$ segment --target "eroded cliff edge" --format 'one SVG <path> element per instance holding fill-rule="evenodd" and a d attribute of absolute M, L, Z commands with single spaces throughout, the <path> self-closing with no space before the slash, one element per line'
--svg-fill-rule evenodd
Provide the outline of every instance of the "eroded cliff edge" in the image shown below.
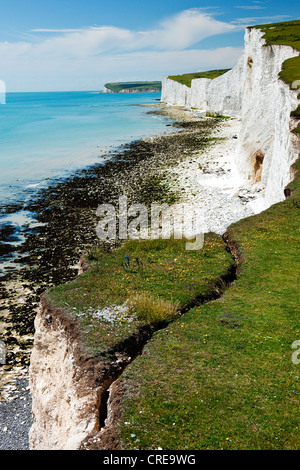
<path fill-rule="evenodd" d="M 121 413 L 120 403 L 123 397 L 119 378 L 124 371 L 137 357 L 143 354 L 144 348 L 155 332 L 166 328 L 171 320 L 160 320 L 156 322 L 140 322 L 118 342 L 116 334 L 110 347 L 101 348 L 97 353 L 90 350 L 85 339 L 90 324 L 79 322 L 77 318 L 68 311 L 51 304 L 46 294 L 41 297 L 41 307 L 35 319 L 35 339 L 30 368 L 30 382 L 33 399 L 33 416 L 34 420 L 30 433 L 30 446 L 32 450 L 106 450 L 119 449 L 119 437 L 116 426 L 119 421 Z M 220 297 L 236 278 L 239 255 L 225 237 L 217 243 L 222 250 L 222 260 L 214 259 L 213 263 L 218 265 L 216 277 L 203 279 L 204 290 L 199 289 L 198 294 L 184 296 L 185 300 L 173 320 L 177 320 L 194 306 L 203 304 Z M 79 274 L 83 274 L 87 266 L 83 258 L 80 261 Z M 201 262 L 197 256 L 197 270 Z M 210 240 L 216 242 L 218 237 L 214 236 Z M 88 275 L 94 269 L 90 264 Z M 212 245 L 211 253 L 215 250 Z"/>
<path fill-rule="evenodd" d="M 32 404 L 33 424 L 30 431 L 30 450 L 79 450 L 83 445 L 86 450 L 91 447 L 95 438 L 100 441 L 101 449 L 113 449 L 117 444 L 111 436 L 116 413 L 118 408 L 110 404 L 117 399 L 115 391 L 118 386 L 117 379 L 125 368 L 140 352 L 146 342 L 151 336 L 153 329 L 149 326 L 142 327 L 124 341 L 117 343 L 113 349 L 105 352 L 102 356 L 93 356 L 84 349 L 81 332 L 77 321 L 61 309 L 52 306 L 46 296 L 42 296 L 40 309 L 35 320 L 35 336 L 30 368 L 30 386 L 32 394 Z M 80 274 L 85 260 L 81 260 Z M 115 393 L 109 393 L 112 387 Z"/>

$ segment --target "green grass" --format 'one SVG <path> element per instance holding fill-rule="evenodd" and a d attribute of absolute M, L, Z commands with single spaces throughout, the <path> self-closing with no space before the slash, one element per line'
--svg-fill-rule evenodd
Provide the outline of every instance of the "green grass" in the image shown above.
<path fill-rule="evenodd" d="M 299 51 L 300 51 L 300 38 L 299 34 L 300 28 L 300 20 L 296 20 L 294 21 L 290 21 L 277 23 L 273 23 L 255 26 L 251 26 L 250 28 L 255 28 L 263 31 L 264 35 L 263 37 L 268 45 L 276 44 L 279 45 L 287 45 L 292 47 Z"/>
<path fill-rule="evenodd" d="M 232 117 L 228 116 L 217 114 L 206 112 L 206 117 L 211 117 L 216 119 L 225 120 L 230 120 L 231 118 Z"/>
<path fill-rule="evenodd" d="M 179 314 L 181 306 L 179 302 L 175 302 L 158 297 L 156 298 L 148 292 L 147 293 L 143 293 L 135 294 L 130 296 L 128 302 L 130 314 L 131 313 L 135 314 L 139 320 L 144 321 L 150 324 L 154 325 L 158 325 L 165 322 L 168 322 L 175 319 Z"/>
<path fill-rule="evenodd" d="M 129 240 L 120 247 L 110 252 L 96 250 L 89 255 L 90 270 L 78 277 L 72 282 L 50 289 L 46 294 L 51 304 L 64 309 L 66 314 L 78 318 L 82 336 L 83 345 L 89 354 L 97 355 L 134 333 L 138 327 L 148 324 L 153 325 L 163 321 L 172 321 L 179 310 L 187 306 L 198 296 L 203 296 L 214 288 L 216 280 L 223 274 L 229 270 L 233 262 L 230 256 L 225 249 L 225 244 L 220 236 L 210 233 L 206 238 L 204 248 L 199 251 L 185 251 L 185 240 Z M 109 322 L 99 319 L 95 313 L 103 308 L 115 305 L 122 305 L 128 300 L 133 308 L 129 315 L 117 315 L 114 322 Z M 127 255 L 130 260 L 130 266 L 126 268 L 125 261 Z M 138 266 L 135 258 L 144 264 Z"/>
<path fill-rule="evenodd" d="M 169 79 L 176 81 L 189 87 L 191 87 L 191 81 L 194 79 L 203 78 L 214 79 L 222 75 L 230 70 L 231 69 L 224 69 L 220 70 L 216 70 L 201 72 L 189 73 L 180 75 L 176 75 L 168 76 Z"/>
<path fill-rule="evenodd" d="M 138 357 L 126 370 L 121 378 L 124 395 L 122 403 L 122 415 L 119 425 L 122 449 L 210 449 L 214 450 L 225 449 L 300 449 L 299 421 L 300 366 L 292 362 L 292 343 L 300 338 L 299 299 L 299 253 L 300 189 L 299 174 L 291 185 L 294 190 L 293 196 L 260 214 L 243 220 L 231 226 L 229 231 L 231 239 L 239 244 L 243 261 L 237 281 L 224 294 L 222 298 L 191 310 L 182 317 L 155 335 L 147 345 L 142 356 Z M 300 161 L 295 166 L 299 171 Z"/>
<path fill-rule="evenodd" d="M 124 82 L 108 83 L 104 86 L 114 92 L 119 92 L 124 89 L 138 89 L 136 90 L 145 89 L 154 89 L 158 91 L 159 93 L 161 90 L 161 82 L 159 81 L 152 81 L 148 82 Z"/>
<path fill-rule="evenodd" d="M 300 20 L 286 22 L 262 25 L 253 27 L 263 31 L 264 35 L 263 37 L 268 45 L 287 45 L 292 47 L 298 51 L 300 51 Z M 283 63 L 281 71 L 279 75 L 282 80 L 289 84 L 291 88 L 294 82 L 300 79 L 300 56 L 288 59 Z M 292 114 L 293 116 L 298 118 L 300 113 L 300 106 Z M 300 133 L 300 122 L 293 132 Z"/>

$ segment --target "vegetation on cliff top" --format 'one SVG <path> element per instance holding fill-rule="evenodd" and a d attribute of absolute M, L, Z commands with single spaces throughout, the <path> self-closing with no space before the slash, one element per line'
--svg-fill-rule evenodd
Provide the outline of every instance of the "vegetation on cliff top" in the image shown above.
<path fill-rule="evenodd" d="M 279 45 L 287 45 L 292 47 L 299 51 L 300 51 L 300 37 L 299 33 L 300 29 L 300 20 L 293 21 L 289 21 L 285 22 L 264 24 L 265 25 L 250 26 L 249 29 L 258 29 L 265 33 L 263 37 L 268 45 L 276 44 Z"/>
<path fill-rule="evenodd" d="M 206 78 L 210 79 L 214 79 L 224 74 L 230 70 L 231 69 L 221 69 L 219 70 L 215 70 L 200 72 L 181 74 L 183 75 L 172 75 L 167 77 L 170 79 L 176 81 L 189 87 L 191 87 L 191 82 L 193 79 Z"/>
<path fill-rule="evenodd" d="M 105 84 L 105 87 L 113 92 L 117 93 L 123 91 L 121 90 L 128 89 L 145 90 L 145 91 L 150 89 L 153 90 L 157 90 L 157 92 L 161 92 L 161 81 L 151 81 L 147 82 L 123 82 L 109 83 Z"/>

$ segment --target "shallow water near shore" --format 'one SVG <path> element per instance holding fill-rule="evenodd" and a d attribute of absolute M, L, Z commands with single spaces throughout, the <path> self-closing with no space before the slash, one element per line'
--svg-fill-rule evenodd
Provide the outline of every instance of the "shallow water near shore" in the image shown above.
<path fill-rule="evenodd" d="M 52 178 L 68 175 L 72 171 L 101 161 L 102 157 L 111 149 L 131 140 L 142 138 L 161 132 L 164 120 L 160 116 L 147 115 L 143 107 L 133 105 L 153 102 L 161 97 L 159 93 L 123 94 L 106 94 L 94 92 L 51 92 L 47 93 L 7 93 L 7 104 L 0 107 L 0 204 L 16 202 L 24 199 L 24 193 L 47 186 Z"/>
<path fill-rule="evenodd" d="M 26 205 L 37 193 L 69 176 L 73 173 L 95 164 L 104 164 L 113 152 L 127 142 L 167 132 L 166 119 L 161 116 L 149 114 L 143 104 L 155 103 L 160 97 L 160 93 L 121 94 L 105 94 L 93 91 L 89 92 L 14 93 L 7 93 L 7 104 L 0 107 L 0 277 L 20 268 L 20 263 L 16 263 L 17 256 L 14 249 L 24 241 L 24 232 L 36 228 L 38 224 L 34 212 L 28 212 Z"/>

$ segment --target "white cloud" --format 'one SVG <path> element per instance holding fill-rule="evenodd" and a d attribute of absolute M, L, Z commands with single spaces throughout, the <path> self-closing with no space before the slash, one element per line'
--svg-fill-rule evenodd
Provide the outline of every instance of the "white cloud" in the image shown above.
<path fill-rule="evenodd" d="M 183 12 L 163 22 L 161 26 L 161 29 L 155 32 L 156 44 L 162 49 L 167 49 L 171 50 L 180 49 L 184 49 L 208 37 L 219 34 L 229 32 L 234 30 L 236 26 L 216 20 L 208 14 L 204 14 L 201 10 L 192 9 Z"/>
<path fill-rule="evenodd" d="M 236 19 L 232 22 L 235 24 L 242 26 L 242 25 L 247 26 L 258 24 L 270 23 L 283 21 L 287 21 L 287 19 L 291 17 L 288 15 L 276 15 L 272 16 L 252 17 L 245 17 Z"/>
<path fill-rule="evenodd" d="M 235 6 L 235 8 L 237 8 L 249 10 L 255 10 L 266 9 L 267 7 L 257 5 L 253 5 L 251 6 Z"/>
<path fill-rule="evenodd" d="M 89 48 L 92 43 L 101 50 L 103 49 L 108 50 L 117 47 L 121 50 L 136 50 L 146 48 L 152 48 L 160 50 L 182 50 L 191 46 L 210 36 L 229 32 L 236 29 L 235 25 L 219 21 L 197 9 L 190 9 L 182 12 L 164 21 L 155 29 L 147 31 L 132 31 L 111 26 L 93 27 L 86 29 L 36 29 L 31 32 L 62 33 L 55 38 L 51 37 L 48 41 L 55 49 L 59 45 L 65 48 L 76 47 L 76 49 L 80 43 L 79 52 L 83 46 Z"/>
<path fill-rule="evenodd" d="M 31 32 L 35 32 L 50 33 L 64 33 L 75 32 L 79 32 L 82 30 L 80 29 L 74 29 L 70 28 L 64 29 L 53 29 L 39 28 L 35 28 L 37 29 L 32 29 Z"/>
<path fill-rule="evenodd" d="M 30 32 L 36 36 L 34 40 L 24 40 L 12 43 L 6 42 L 0 43 L 0 63 L 4 64 L 1 79 L 6 81 L 8 91 L 18 90 L 29 91 L 52 90 L 100 89 L 106 81 L 158 79 L 165 74 L 221 67 L 233 66 L 241 52 L 240 48 L 224 48 L 208 51 L 195 49 L 195 45 L 205 38 L 232 31 L 239 30 L 239 26 L 215 20 L 213 17 L 198 9 L 190 9 L 182 12 L 162 22 L 154 29 L 146 31 L 137 31 L 111 26 L 103 26 L 80 29 L 36 29 Z"/>

